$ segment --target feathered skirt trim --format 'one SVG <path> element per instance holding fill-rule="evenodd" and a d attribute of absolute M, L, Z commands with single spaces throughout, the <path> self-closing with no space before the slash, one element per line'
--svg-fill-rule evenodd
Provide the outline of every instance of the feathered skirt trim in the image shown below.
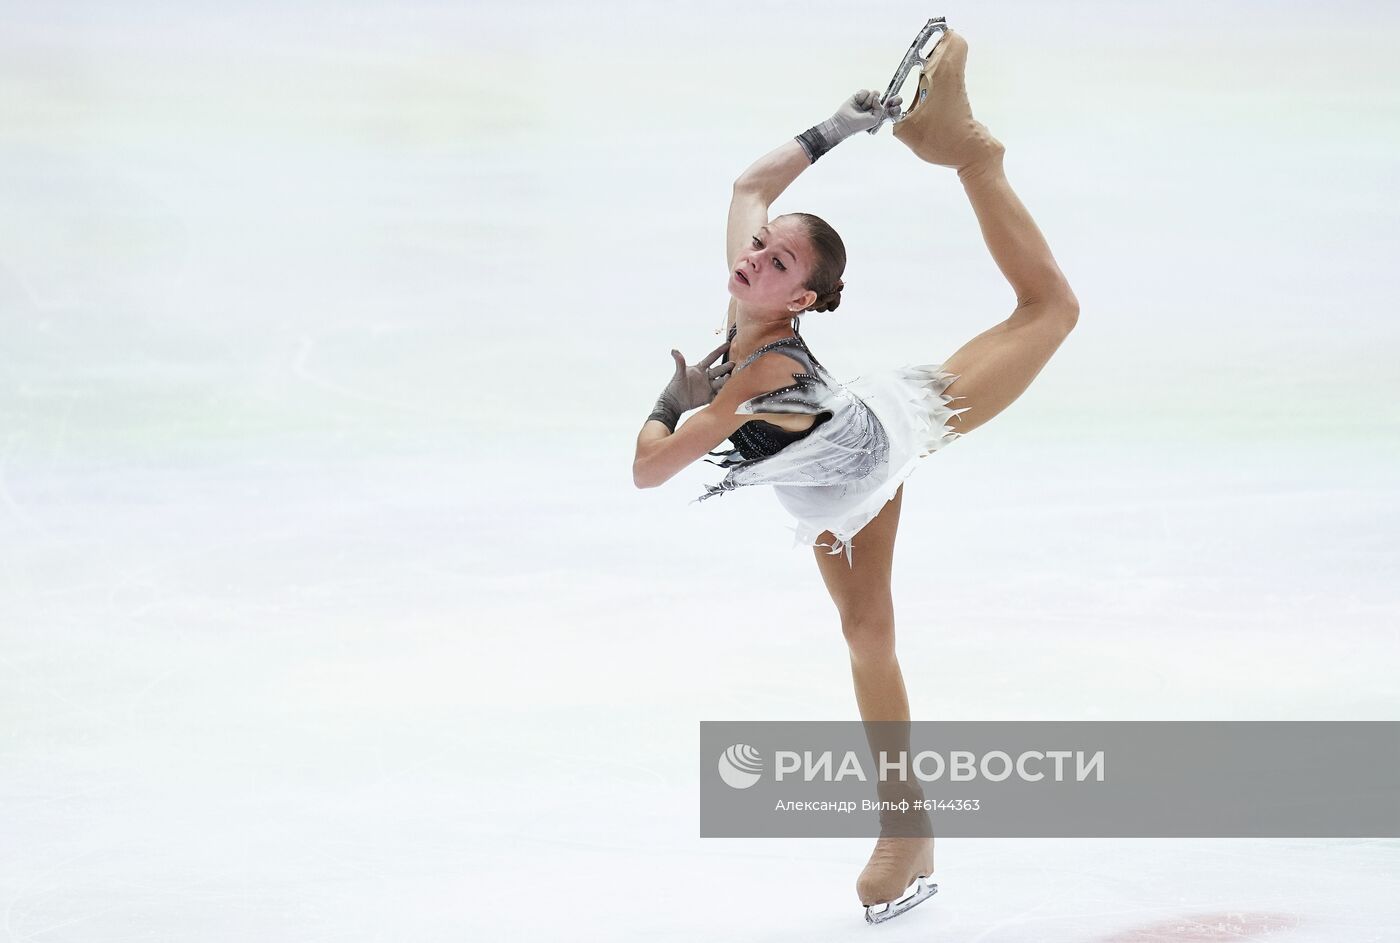
<path fill-rule="evenodd" d="M 747 461 L 731 450 L 718 465 L 732 469 L 721 484 L 708 487 L 701 500 L 745 484 L 771 484 L 784 508 L 794 517 L 794 546 L 821 546 L 833 555 L 845 552 L 848 564 L 853 563 L 851 539 L 891 501 L 922 458 L 962 437 L 950 424 L 950 420 L 971 407 L 951 408 L 956 398 L 944 392 L 958 377 L 942 370 L 942 365 L 907 365 L 879 371 L 837 385 L 836 416 L 809 435 L 772 456 Z M 826 531 L 835 539 L 829 543 L 817 543 Z"/>

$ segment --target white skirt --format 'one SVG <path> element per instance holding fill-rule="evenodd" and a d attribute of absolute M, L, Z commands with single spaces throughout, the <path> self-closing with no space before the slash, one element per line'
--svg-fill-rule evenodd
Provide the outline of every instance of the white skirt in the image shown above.
<path fill-rule="evenodd" d="M 956 398 L 944 392 L 958 377 L 942 370 L 942 364 L 907 365 L 866 374 L 841 384 L 847 392 L 865 404 L 883 427 L 890 450 L 862 480 L 834 485 L 807 485 L 773 484 L 780 503 L 796 519 L 794 545 L 826 547 L 831 555 L 845 553 L 848 564 L 853 564 L 852 538 L 892 500 L 905 480 L 913 474 L 920 460 L 962 436 L 949 425 L 951 419 L 971 407 L 950 408 Z M 836 538 L 833 543 L 816 543 L 825 531 Z"/>

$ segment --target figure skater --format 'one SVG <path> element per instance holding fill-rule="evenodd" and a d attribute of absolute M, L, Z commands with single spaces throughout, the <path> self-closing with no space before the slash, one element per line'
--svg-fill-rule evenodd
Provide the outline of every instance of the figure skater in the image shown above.
<path fill-rule="evenodd" d="M 847 644 L 859 710 L 873 751 L 908 743 L 909 705 L 896 651 L 891 579 L 892 559 L 905 481 L 921 458 L 990 421 L 1022 394 L 1077 323 L 1079 304 L 1036 224 L 1010 185 L 1003 169 L 1004 148 L 972 114 L 963 78 L 968 44 L 938 19 L 928 23 L 940 35 L 932 51 L 915 59 L 921 67 L 917 97 L 907 114 L 899 115 L 900 99 L 891 95 L 910 67 L 897 76 L 883 102 L 874 91 L 857 92 L 825 121 L 756 161 L 735 183 L 728 217 L 729 305 L 726 342 L 692 367 L 673 349 L 675 372 L 638 437 L 633 471 L 637 488 L 657 487 L 699 458 L 718 455 L 728 474 L 696 501 L 745 485 L 770 484 L 797 522 L 796 538 L 812 548 L 823 580 L 836 607 Z M 925 162 L 956 170 L 992 257 L 1015 293 L 1011 316 L 970 340 L 941 364 L 906 365 L 840 383 L 830 376 L 799 335 L 801 313 L 833 311 L 840 304 L 846 255 L 840 237 L 820 218 L 799 212 L 768 219 L 768 208 L 798 175 L 838 142 L 894 118 L 893 134 Z M 879 923 L 932 895 L 933 837 L 926 818 L 882 814 L 880 837 L 856 887 L 868 920 Z M 881 800 L 922 799 L 917 784 L 879 783 Z M 682 412 L 700 410 L 677 429 Z M 733 449 L 711 452 L 727 438 Z"/>

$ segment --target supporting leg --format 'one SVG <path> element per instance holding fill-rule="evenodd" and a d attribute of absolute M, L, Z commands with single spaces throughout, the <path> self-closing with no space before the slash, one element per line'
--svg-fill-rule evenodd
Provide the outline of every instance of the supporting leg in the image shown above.
<path fill-rule="evenodd" d="M 849 651 L 856 696 L 872 755 L 908 752 L 910 712 L 902 673 L 896 656 L 891 581 L 893 551 L 903 493 L 902 486 L 878 516 L 859 531 L 860 551 L 851 565 L 816 548 L 814 555 L 840 616 Z M 933 873 L 933 840 L 926 815 L 895 817 L 881 815 L 882 834 L 857 882 L 857 895 L 867 907 L 867 920 L 878 923 L 928 898 L 937 886 L 920 879 Z M 884 800 L 923 798 L 916 785 L 878 783 L 877 797 Z M 899 901 L 888 908 L 876 911 L 877 905 Z M 832 535 L 824 534 L 818 542 L 828 542 Z M 917 884 L 912 896 L 907 890 Z"/>
<path fill-rule="evenodd" d="M 905 686 L 895 652 L 894 610 L 891 585 L 893 552 L 904 492 L 901 486 L 892 500 L 856 535 L 860 550 L 850 565 L 842 556 L 832 556 L 814 547 L 814 556 L 838 612 L 849 653 L 857 703 L 863 721 L 908 721 L 910 716 Z M 833 539 L 826 533 L 817 542 L 826 543 Z"/>

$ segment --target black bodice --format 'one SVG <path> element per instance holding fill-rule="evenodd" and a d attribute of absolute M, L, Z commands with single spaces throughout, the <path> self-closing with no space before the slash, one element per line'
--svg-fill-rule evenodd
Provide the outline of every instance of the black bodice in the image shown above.
<path fill-rule="evenodd" d="M 816 421 L 808 428 L 797 433 L 763 420 L 753 420 L 742 424 L 728 439 L 746 460 L 768 457 L 777 453 L 787 446 L 806 438 L 823 423 L 831 418 L 831 413 L 825 412 L 817 416 Z M 737 333 L 737 324 L 729 330 L 728 338 L 731 343 Z M 729 362 L 731 358 L 726 352 L 723 362 Z M 799 336 L 797 342 L 802 343 Z"/>

